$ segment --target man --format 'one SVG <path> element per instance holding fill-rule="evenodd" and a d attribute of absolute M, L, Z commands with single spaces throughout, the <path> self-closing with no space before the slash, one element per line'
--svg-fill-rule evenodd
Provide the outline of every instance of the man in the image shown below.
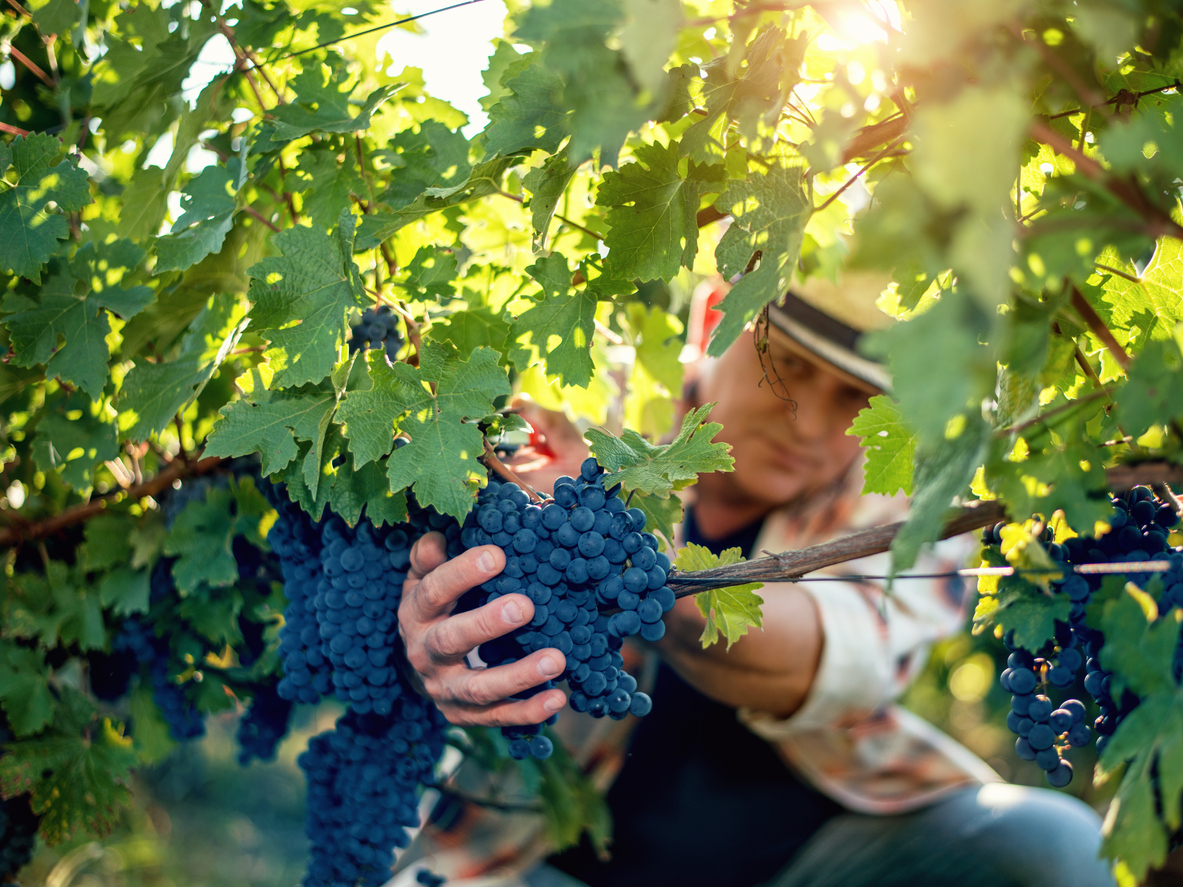
<path fill-rule="evenodd" d="M 558 723 L 577 759 L 610 787 L 607 798 L 615 822 L 611 859 L 600 859 L 587 844 L 550 858 L 536 827 L 484 815 L 466 842 L 453 835 L 434 843 L 435 866 L 455 878 L 497 876 L 503 884 L 719 887 L 858 885 L 1107 885 L 1113 882 L 1097 854 L 1099 823 L 1090 809 L 1065 795 L 1004 785 L 983 761 L 892 702 L 922 666 L 930 642 L 960 626 L 959 587 L 939 580 L 899 581 L 890 597 L 874 584 L 855 579 L 765 585 L 762 627 L 731 646 L 700 647 L 703 618 L 688 598 L 670 611 L 653 682 L 654 711 L 627 733 L 596 731 L 583 716 L 567 711 Z M 813 281 L 786 295 L 754 337 L 743 336 L 717 361 L 705 367 L 690 395 L 691 406 L 708 402 L 736 461 L 734 472 L 701 476 L 688 499 L 682 538 L 717 550 L 739 546 L 747 556 L 815 544 L 862 528 L 901 519 L 903 500 L 862 495 L 858 439 L 845 433 L 870 396 L 890 386 L 885 369 L 857 352 L 862 333 L 889 320 L 873 307 L 883 281 L 850 274 L 840 288 Z M 451 616 L 456 598 L 501 571 L 505 557 L 488 546 L 446 562 L 441 539 L 428 536 L 414 550 L 399 620 L 409 658 L 426 691 L 454 724 L 537 724 L 562 708 L 566 696 L 556 688 L 522 701 L 508 698 L 561 672 L 565 661 L 558 649 L 541 650 L 511 665 L 473 671 L 463 661 L 469 650 L 530 620 L 534 607 L 524 595 L 508 595 L 478 610 Z M 537 413 L 563 472 L 587 455 L 579 436 Z M 832 568 L 829 578 L 886 573 L 886 555 Z M 935 556 L 922 571 L 952 564 Z"/>

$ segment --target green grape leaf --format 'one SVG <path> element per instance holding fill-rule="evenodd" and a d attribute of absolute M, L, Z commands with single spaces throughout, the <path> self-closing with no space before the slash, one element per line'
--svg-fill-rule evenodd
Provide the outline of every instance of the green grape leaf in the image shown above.
<path fill-rule="evenodd" d="M 52 35 L 66 35 L 79 19 L 80 5 L 74 0 L 38 0 L 27 5 L 39 32 L 46 38 Z"/>
<path fill-rule="evenodd" d="M 499 191 L 504 173 L 518 161 L 512 157 L 495 157 L 476 166 L 461 184 L 427 188 L 413 203 L 393 213 L 375 213 L 363 217 L 357 233 L 355 248 L 359 250 L 372 249 L 404 227 L 434 213 Z"/>
<path fill-rule="evenodd" d="M 702 592 L 695 596 L 695 602 L 706 621 L 700 640 L 704 649 L 717 642 L 721 634 L 726 639 L 728 649 L 748 632 L 750 627 L 762 628 L 762 598 L 754 593 L 764 585 L 758 581 Z M 708 549 L 694 543 L 687 543 L 673 563 L 678 571 L 691 572 L 723 565 L 731 565 L 744 561 L 742 550 L 738 547 L 725 550 L 717 556 Z"/>
<path fill-rule="evenodd" d="M 47 405 L 38 422 L 33 448 L 35 461 L 43 471 L 58 470 L 63 481 L 75 490 L 84 491 L 92 487 L 93 469 L 96 464 L 117 458 L 119 454 L 118 434 L 115 423 L 102 403 L 93 402 L 85 395 L 77 392 L 69 396 L 56 398 Z"/>
<path fill-rule="evenodd" d="M 441 250 L 437 247 L 425 246 L 419 249 L 406 269 L 407 276 L 403 286 L 415 298 L 429 300 L 440 297 L 451 298 L 454 293 L 454 281 L 457 275 L 458 261 L 454 252 Z"/>
<path fill-rule="evenodd" d="M 123 288 L 122 280 L 143 261 L 144 251 L 127 241 L 122 240 L 98 246 L 90 242 L 79 249 L 68 266 L 59 260 L 56 270 L 41 288 L 36 300 L 10 293 L 0 303 L 0 312 L 10 313 L 2 322 L 7 326 L 14 351 L 13 361 L 19 366 L 45 365 L 46 376 L 56 376 L 81 388 L 93 398 L 98 398 L 106 381 L 109 350 L 105 339 L 111 328 L 104 308 L 127 320 L 142 311 L 154 298 L 152 290 L 142 285 Z"/>
<path fill-rule="evenodd" d="M 705 422 L 714 403 L 703 406 L 687 414 L 677 437 L 668 445 L 654 445 L 627 428 L 618 438 L 602 428 L 590 428 L 585 435 L 598 462 L 608 473 L 603 481 L 609 487 L 619 482 L 626 491 L 637 490 L 646 494 L 664 496 L 693 484 L 700 473 L 733 470 L 734 460 L 729 454 L 731 446 L 722 442 L 712 443 L 712 439 L 722 428 L 721 424 Z"/>
<path fill-rule="evenodd" d="M 553 755 L 532 765 L 539 770 L 538 788 L 547 842 L 558 850 L 577 845 L 584 834 L 598 853 L 606 853 L 611 840 L 612 818 L 603 794 L 580 765 L 563 747 L 561 743 L 556 742 Z"/>
<path fill-rule="evenodd" d="M 349 454 L 346 464 L 338 469 L 331 490 L 328 503 L 331 511 L 351 525 L 356 524 L 364 510 L 366 517 L 374 524 L 395 524 L 407 520 L 407 501 L 405 491 L 391 492 L 385 470 L 387 465 L 378 461 L 369 462 L 359 468 L 353 455 Z"/>
<path fill-rule="evenodd" d="M 1046 428 L 1033 428 L 1026 433 L 1027 453 L 1023 459 L 999 458 L 999 451 L 1012 448 L 1015 444 L 998 441 L 994 448 L 996 456 L 986 461 L 984 475 L 987 486 L 1004 500 L 1015 515 L 1042 514 L 1049 517 L 1058 510 L 1062 510 L 1069 525 L 1085 533 L 1090 533 L 1096 521 L 1105 519 L 1111 511 L 1104 493 L 1107 487 L 1103 464 L 1092 456 L 1092 449 L 1086 443 L 1089 421 L 1094 416 L 1105 418 L 1104 404 L 1097 403 L 1057 424 L 1054 435 Z"/>
<path fill-rule="evenodd" d="M 86 571 L 98 571 L 109 570 L 130 561 L 132 554 L 131 534 L 136 529 L 136 519 L 128 514 L 109 511 L 100 514 L 87 521 L 85 525 L 85 538 L 86 542 L 84 562 Z"/>
<path fill-rule="evenodd" d="M 758 139 L 760 124 L 774 126 L 789 92 L 795 84 L 808 41 L 804 35 L 790 40 L 782 29 L 766 25 L 747 48 L 742 69 L 736 70 L 731 57 L 720 58 L 704 65 L 706 75 L 701 102 L 707 114 L 687 129 L 682 139 L 683 152 L 700 162 L 717 161 L 724 153 L 723 137 L 730 120 L 735 120 L 741 133 L 751 140 Z M 733 44 L 732 51 L 742 48 L 740 44 Z"/>
<path fill-rule="evenodd" d="M 997 358 L 994 352 L 981 344 L 980 339 L 985 337 L 986 319 L 968 298 L 941 298 L 930 310 L 866 337 L 866 350 L 888 359 L 892 379 L 893 393 L 909 426 L 917 431 L 919 442 L 931 442 L 936 445 L 943 440 L 949 423 L 967 410 L 970 404 L 980 404 L 982 397 L 993 396 L 997 382 Z M 941 367 L 942 372 L 933 372 L 933 367 Z"/>
<path fill-rule="evenodd" d="M 19 737 L 29 736 L 40 731 L 53 717 L 56 703 L 49 686 L 49 670 L 44 661 L 44 651 L 15 645 L 0 641 L 0 701 L 13 732 Z"/>
<path fill-rule="evenodd" d="M 320 480 L 322 451 L 332 416 L 340 397 L 340 389 L 327 383 L 294 389 L 268 390 L 256 369 L 249 382 L 239 379 L 239 385 L 248 388 L 241 400 L 229 404 L 220 411 L 223 418 L 213 427 L 205 448 L 206 455 L 233 457 L 259 453 L 261 458 L 261 472 L 264 478 L 284 469 L 300 457 L 299 467 L 306 483 L 314 496 Z M 299 442 L 307 442 L 311 446 L 301 455 Z"/>
<path fill-rule="evenodd" d="M 301 153 L 299 169 L 308 179 L 304 194 L 302 210 L 312 221 L 316 228 L 328 229 L 339 219 L 341 212 L 351 207 L 353 195 L 369 203 L 372 198 L 369 184 L 358 165 L 357 155 L 350 145 L 322 144 Z"/>
<path fill-rule="evenodd" d="M 537 64 L 530 64 L 504 82 L 504 86 L 508 93 L 489 109 L 489 123 L 483 135 L 485 148 L 489 156 L 510 156 L 539 149 L 549 154 L 555 153 L 566 134 L 567 110 L 561 102 L 563 83 L 561 77 Z"/>
<path fill-rule="evenodd" d="M 1100 656 L 1103 667 L 1111 672 L 1116 694 L 1126 685 L 1141 697 L 1139 705 L 1122 719 L 1100 757 L 1100 771 L 1110 773 L 1125 764 L 1125 772 L 1105 824 L 1103 853 L 1119 855 L 1139 882 L 1150 868 L 1160 867 L 1167 856 L 1169 836 L 1178 830 L 1183 819 L 1180 802 L 1183 791 L 1183 693 L 1174 681 L 1173 658 L 1179 638 L 1183 611 L 1176 608 L 1160 618 L 1153 597 L 1131 586 L 1118 590 L 1113 582 L 1106 597 L 1090 608 L 1090 623 L 1098 616 L 1106 640 Z"/>
<path fill-rule="evenodd" d="M 954 434 L 952 428 L 941 443 L 933 446 L 917 445 L 914 481 L 915 493 L 906 523 L 892 542 L 893 570 L 898 571 L 912 566 L 924 545 L 938 539 L 955 496 L 966 493 L 977 468 L 984 461 L 990 438 L 989 429 L 979 416 L 969 417 Z"/>
<path fill-rule="evenodd" d="M 536 251 L 542 251 L 546 249 L 549 228 L 559 200 L 579 168 L 569 164 L 566 152 L 562 151 L 548 158 L 542 165 L 530 171 L 523 180 L 523 185 L 533 195 L 530 202 L 531 222 L 534 233 L 534 247 Z"/>
<path fill-rule="evenodd" d="M 806 193 L 801 168 L 774 161 L 765 174 L 732 183 L 716 202 L 716 207 L 731 214 L 735 220 L 717 244 L 716 256 L 719 272 L 728 280 L 741 273 L 743 278 L 731 289 L 718 307 L 724 314 L 712 338 L 707 353 L 719 357 L 745 327 L 766 305 L 784 295 L 797 264 L 806 226 L 813 208 Z"/>
<path fill-rule="evenodd" d="M 81 576 L 72 575 L 69 566 L 61 561 L 50 560 L 45 564 L 45 574 L 29 572 L 18 573 L 10 580 L 6 630 L 12 636 L 39 640 L 45 647 L 76 644 L 81 650 L 102 649 L 106 643 L 101 601 L 96 589 Z"/>
<path fill-rule="evenodd" d="M 1068 620 L 1071 602 L 1065 594 L 1054 594 L 1019 575 L 997 577 L 996 582 L 982 583 L 980 596 L 974 615 L 975 627 L 1000 626 L 1004 632 L 1014 631 L 1014 642 L 1026 650 L 1038 650 L 1050 639 L 1055 637 L 1055 622 Z M 995 549 L 986 549 L 983 553 L 983 566 L 1047 567 L 1046 556 L 1039 560 L 1031 560 L 1037 556 L 1025 551 L 1005 558 Z"/>
<path fill-rule="evenodd" d="M 17 137 L 0 151 L 0 234 L 0 269 L 40 284 L 42 266 L 59 251 L 61 241 L 69 237 L 70 229 L 65 213 L 77 211 L 92 202 L 87 175 L 72 157 L 53 164 L 62 147 L 59 139 L 42 133 Z"/>
<path fill-rule="evenodd" d="M 233 217 L 237 208 L 237 192 L 245 179 L 246 169 L 239 157 L 233 157 L 226 166 L 215 165 L 208 167 L 187 184 L 182 193 L 181 204 L 183 212 L 173 225 L 171 234 L 158 238 L 155 245 L 157 254 L 156 273 L 187 270 L 209 255 L 220 251 L 226 236 L 233 226 Z"/>
<path fill-rule="evenodd" d="M 355 115 L 351 106 L 350 96 L 354 88 L 345 85 L 350 78 L 344 64 L 334 72 L 326 65 L 310 64 L 288 84 L 296 91 L 296 101 L 273 108 L 270 113 L 274 121 L 274 139 L 280 141 L 295 139 L 313 132 L 351 133 L 366 129 L 375 110 L 403 87 L 400 84 L 381 87 L 370 93 Z"/>
<path fill-rule="evenodd" d="M 148 682 L 139 682 L 130 695 L 129 715 L 134 728 L 132 736 L 135 751 L 142 763 L 151 764 L 162 760 L 176 747 L 176 743 L 172 738 L 167 724 L 154 700 L 154 691 Z"/>
<path fill-rule="evenodd" d="M 272 385 L 285 388 L 319 382 L 329 375 L 339 358 L 346 327 L 346 312 L 366 304 L 357 268 L 352 259 L 352 216 L 343 212 L 336 236 L 300 226 L 287 229 L 271 238 L 272 244 L 282 255 L 265 258 L 250 268 L 248 273 L 253 278 L 248 296 L 254 303 L 251 313 L 251 328 L 272 344 L 265 355 L 274 373 Z"/>
<path fill-rule="evenodd" d="M 109 719 L 99 718 L 93 704 L 77 691 L 65 688 L 50 731 L 46 735 L 9 745 L 0 760 L 0 791 L 6 796 L 30 793 L 33 810 L 41 816 L 40 835 L 51 845 L 71 837 L 79 828 L 98 836 L 107 834 L 121 821 L 123 810 L 132 801 L 129 786 L 136 759 L 131 740 L 114 727 Z"/>
<path fill-rule="evenodd" d="M 622 5 L 627 18 L 620 34 L 621 50 L 637 83 L 653 97 L 661 98 L 669 81 L 664 68 L 675 46 L 682 21 L 682 5 L 680 0 L 623 0 Z"/>
<path fill-rule="evenodd" d="M 572 136 L 567 149 L 574 164 L 581 163 L 599 150 L 601 162 L 614 166 L 618 153 L 629 133 L 642 125 L 648 117 L 624 55 L 607 44 L 624 20 L 624 13 L 618 0 L 556 0 L 549 5 L 529 7 L 520 19 L 513 38 L 536 46 L 542 66 L 561 77 L 563 83 L 559 100 L 560 106 L 571 111 L 568 124 Z M 654 35 L 664 42 L 668 35 Z"/>
<path fill-rule="evenodd" d="M 128 615 L 148 612 L 150 601 L 150 572 L 142 569 L 138 570 L 123 566 L 119 566 L 104 575 L 99 584 L 99 595 L 103 608 L 120 615 Z"/>
<path fill-rule="evenodd" d="M 1129 380 L 1117 394 L 1118 417 L 1126 433 L 1137 438 L 1154 425 L 1165 424 L 1183 415 L 1183 335 L 1176 333 L 1172 340 L 1150 340 L 1134 359 L 1129 371 Z"/>
<path fill-rule="evenodd" d="M 861 411 L 846 434 L 862 438 L 860 445 L 866 449 L 866 463 L 864 469 L 864 492 L 892 495 L 901 490 L 907 495 L 911 495 L 913 486 L 913 467 L 917 436 L 907 425 L 899 408 L 889 397 L 878 395 L 871 398 L 868 407 Z"/>
<path fill-rule="evenodd" d="M 243 535 L 261 542 L 257 532 L 260 519 L 271 508 L 248 476 L 226 488 L 212 487 L 207 490 L 205 498 L 191 501 L 177 516 L 164 542 L 163 553 L 177 558 L 170 568 L 178 590 L 183 595 L 196 591 L 202 584 L 212 587 L 224 587 L 234 584 L 238 578 L 237 562 L 232 546 L 235 536 Z"/>
<path fill-rule="evenodd" d="M 540 258 L 525 270 L 542 285 L 542 299 L 515 318 L 510 330 L 510 338 L 525 343 L 526 337 L 545 363 L 547 375 L 558 377 L 564 385 L 587 386 L 594 373 L 594 363 L 590 352 L 594 331 L 595 313 L 598 301 L 587 289 L 571 294 L 572 275 L 563 256 L 555 254 Z"/>
<path fill-rule="evenodd" d="M 121 413 L 135 418 L 124 434 L 128 439 L 139 441 L 161 432 L 179 411 L 193 401 L 228 355 L 236 346 L 246 326 L 243 307 L 238 300 L 228 296 L 214 296 L 192 322 L 181 342 L 178 356 L 173 361 L 157 363 L 138 361 L 125 377 L 120 392 L 118 404 Z"/>
<path fill-rule="evenodd" d="M 489 347 L 499 352 L 505 351 L 506 339 L 510 332 L 511 326 L 500 312 L 495 312 L 486 306 L 460 311 L 450 315 L 446 319 L 433 325 L 431 332 L 433 340 L 450 342 L 463 353 L 469 353 L 480 347 Z"/>
<path fill-rule="evenodd" d="M 646 527 L 658 537 L 662 550 L 672 552 L 674 547 L 675 527 L 683 521 L 683 507 L 680 499 L 673 495 L 660 496 L 643 494 L 632 491 L 628 497 L 630 507 L 636 507 L 646 515 Z"/>
<path fill-rule="evenodd" d="M 1168 336 L 1179 321 L 1183 320 L 1183 296 L 1177 284 L 1183 274 L 1183 243 L 1172 237 L 1163 237 L 1158 240 L 1152 258 L 1140 274 L 1134 265 L 1121 259 L 1113 248 L 1107 248 L 1098 260 L 1097 266 L 1104 290 L 1103 299 L 1112 309 L 1112 322 L 1118 327 L 1128 327 L 1137 315 L 1148 314 L 1163 322 Z"/>
<path fill-rule="evenodd" d="M 636 162 L 622 165 L 618 171 L 606 173 L 597 196 L 597 205 L 606 206 L 609 229 L 605 242 L 609 250 L 605 263 L 605 274 L 615 279 L 670 280 L 683 266 L 690 267 L 697 252 L 698 228 L 696 216 L 702 196 L 709 191 L 721 190 L 727 174 L 723 165 L 705 166 L 690 162 L 688 174 L 684 178 L 679 169 L 680 158 L 677 143 L 666 146 L 650 144 L 635 148 Z"/>
<path fill-rule="evenodd" d="M 452 347 L 440 344 L 424 344 L 418 369 L 400 362 L 390 366 L 376 350 L 366 354 L 373 388 L 348 392 L 338 412 L 338 420 L 345 423 L 350 448 L 357 464 L 364 465 L 390 452 L 387 473 L 392 492 L 413 486 L 419 503 L 462 518 L 472 504 L 473 481 L 485 473 L 476 460 L 484 453 L 484 439 L 474 421 L 495 412 L 494 400 L 511 392 L 505 371 L 498 366 L 498 355 L 490 349 L 479 348 L 465 359 Z M 410 443 L 391 452 L 395 427 L 410 436 Z"/>
<path fill-rule="evenodd" d="M 422 122 L 417 130 L 408 129 L 397 134 L 390 142 L 390 150 L 381 155 L 396 166 L 391 171 L 387 188 L 379 199 L 395 210 L 409 206 L 429 188 L 451 188 L 466 182 L 473 171 L 468 159 L 469 143 L 462 133 L 454 132 L 435 119 Z"/>
<path fill-rule="evenodd" d="M 172 101 L 180 102 L 182 87 L 202 49 L 218 28 L 216 19 L 208 12 L 186 17 L 186 27 L 178 28 L 166 8 L 139 4 L 126 11 L 113 24 L 120 34 L 109 33 L 104 40 L 105 53 L 93 70 L 93 107 L 101 110 L 102 126 L 107 136 L 117 143 L 124 138 L 141 138 L 146 133 L 159 133 L 176 114 Z M 174 162 L 182 163 L 189 152 L 185 145 Z M 176 145 L 179 149 L 183 144 L 179 138 Z"/>
<path fill-rule="evenodd" d="M 233 589 L 214 592 L 203 586 L 180 602 L 177 612 L 197 634 L 219 648 L 242 645 L 243 637 L 238 621 L 243 605 L 242 596 Z"/>

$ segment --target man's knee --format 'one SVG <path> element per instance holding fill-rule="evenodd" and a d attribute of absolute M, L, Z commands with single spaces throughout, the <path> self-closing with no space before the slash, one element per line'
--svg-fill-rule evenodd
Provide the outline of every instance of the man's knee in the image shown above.
<path fill-rule="evenodd" d="M 1094 810 L 1076 798 L 1050 790 L 1002 784 L 981 786 L 974 799 L 977 811 L 966 825 L 988 840 L 1000 866 L 1013 876 L 1031 880 L 1020 882 L 1055 884 L 1063 883 L 1089 887 L 1113 884 L 1108 863 L 1099 857 L 1101 820 Z"/>

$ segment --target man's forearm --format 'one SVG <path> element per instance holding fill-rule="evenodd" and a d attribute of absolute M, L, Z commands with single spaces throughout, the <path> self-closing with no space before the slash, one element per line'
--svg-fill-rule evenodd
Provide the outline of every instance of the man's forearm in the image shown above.
<path fill-rule="evenodd" d="M 747 707 L 785 718 L 797 710 L 807 697 L 820 661 L 824 639 L 820 618 L 812 597 L 798 588 L 781 586 L 768 590 L 763 609 L 763 629 L 755 629 L 728 650 L 724 641 L 704 650 L 699 639 L 705 622 L 692 599 L 683 599 L 667 617 L 667 635 L 658 646 L 663 657 L 686 680 L 707 696 L 731 707 Z"/>

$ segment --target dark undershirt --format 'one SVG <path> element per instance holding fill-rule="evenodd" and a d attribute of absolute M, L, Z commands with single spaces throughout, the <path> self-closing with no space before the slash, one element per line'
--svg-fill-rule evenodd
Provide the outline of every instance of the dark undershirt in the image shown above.
<path fill-rule="evenodd" d="M 611 860 L 601 863 L 587 841 L 549 860 L 552 865 L 594 887 L 753 887 L 771 879 L 828 819 L 842 808 L 799 780 L 769 745 L 738 722 L 735 710 L 703 696 L 663 663 L 657 675 L 652 713 L 642 719 L 633 736 L 626 761 L 606 798 L 615 823 Z M 690 509 L 686 510 L 685 539 L 717 552 L 739 546 L 748 557 L 763 521 L 717 540 L 703 539 Z"/>

